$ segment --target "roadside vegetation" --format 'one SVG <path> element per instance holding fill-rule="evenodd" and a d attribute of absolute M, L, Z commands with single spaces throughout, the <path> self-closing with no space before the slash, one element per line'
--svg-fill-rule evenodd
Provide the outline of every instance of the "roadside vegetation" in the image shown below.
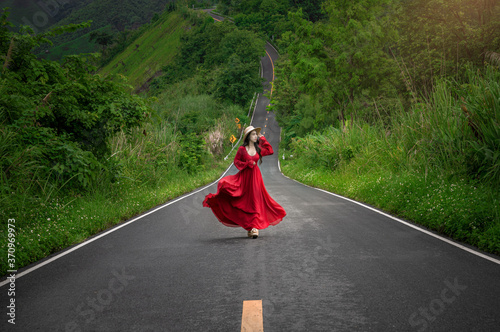
<path fill-rule="evenodd" d="M 141 86 L 132 86 L 126 74 L 135 73 L 142 63 L 131 61 L 120 71 L 107 75 L 99 71 L 103 58 L 95 54 L 84 54 L 65 57 L 60 63 L 37 58 L 33 50 L 50 40 L 55 34 L 72 32 L 85 27 L 86 23 L 67 26 L 39 34 L 26 30 L 15 32 L 8 30 L 8 12 L 4 11 L 1 18 L 0 43 L 4 64 L 1 76 L 0 113 L 1 217 L 0 242 L 1 252 L 7 253 L 7 219 L 16 219 L 16 268 L 20 268 L 85 239 L 120 222 L 217 179 L 233 160 L 235 151 L 225 160 L 232 147 L 230 138 L 239 136 L 241 126 L 249 121 L 247 114 L 253 93 L 262 88 L 259 73 L 260 54 L 264 53 L 263 42 L 253 33 L 239 30 L 232 24 L 217 24 L 206 14 L 184 8 L 162 12 L 157 22 L 168 22 L 190 27 L 177 34 L 164 31 L 178 47 L 164 47 L 162 68 L 166 76 L 158 75 L 154 90 L 147 84 L 140 96 L 130 92 Z M 158 31 L 158 25 L 152 25 L 136 38 L 145 50 L 159 44 L 152 31 Z M 206 46 L 202 54 L 187 61 L 180 56 L 191 52 L 198 41 Z M 227 81 L 239 74 L 247 75 L 239 90 L 233 90 Z M 2 275 L 7 271 L 7 254 L 0 258 Z M 120 54 L 127 55 L 136 47 L 134 42 Z M 168 74 L 176 69 L 182 77 L 171 78 Z M 221 47 L 221 41 L 231 42 L 233 48 Z M 211 41 L 216 47 L 208 45 L 215 31 L 218 39 Z M 123 61 L 134 58 L 125 56 Z"/>
<path fill-rule="evenodd" d="M 276 75 L 271 107 L 283 131 L 280 155 L 283 173 L 309 185 L 323 188 L 370 204 L 491 253 L 500 253 L 500 4 L 492 1 L 403 1 L 369 0 L 346 2 L 328 0 L 308 1 L 309 6 L 301 6 L 302 1 L 278 1 L 256 0 L 239 3 L 223 0 L 217 10 L 233 17 L 238 27 L 264 32 L 282 54 L 275 67 Z"/>
<path fill-rule="evenodd" d="M 288 145 L 283 144 L 280 151 L 285 158 L 282 162 L 282 169 L 285 174 L 304 183 L 331 191 L 372 205 L 489 252 L 500 254 L 500 213 L 498 144 L 500 115 L 500 76 L 498 71 L 487 70 L 485 77 L 474 76 L 473 80 L 460 91 L 456 91 L 454 83 L 442 83 L 436 88 L 428 101 L 412 108 L 410 112 L 402 110 L 393 113 L 391 124 L 384 124 L 381 120 L 371 124 L 348 124 L 344 130 L 333 127 L 307 134 L 302 137 L 292 137 Z M 463 116 L 463 108 L 475 115 L 473 123 Z M 456 93 L 460 93 L 464 98 L 451 98 Z M 474 130 L 481 134 L 475 137 Z"/>

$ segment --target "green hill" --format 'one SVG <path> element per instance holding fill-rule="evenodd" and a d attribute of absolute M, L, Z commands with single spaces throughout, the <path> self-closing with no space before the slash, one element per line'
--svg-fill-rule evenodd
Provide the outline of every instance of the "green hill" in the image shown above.
<path fill-rule="evenodd" d="M 120 1 L 108 0 L 101 0 L 97 1 L 93 1 L 84 7 L 72 13 L 57 23 L 57 25 L 64 25 L 72 23 L 81 23 L 92 19 L 92 30 L 106 26 L 111 25 L 115 31 L 122 31 L 125 29 L 135 29 L 150 21 L 154 14 L 162 11 L 170 0 L 124 0 Z"/>
<path fill-rule="evenodd" d="M 126 76 L 133 87 L 136 91 L 140 91 L 146 87 L 149 80 L 159 74 L 162 67 L 173 60 L 178 51 L 180 43 L 180 38 L 184 30 L 189 29 L 189 24 L 176 12 L 162 14 L 159 19 L 144 31 L 131 45 L 118 55 L 99 71 L 102 74 L 120 74 Z"/>
<path fill-rule="evenodd" d="M 13 23 L 16 31 L 20 25 L 29 25 L 37 32 L 44 32 L 54 27 L 92 21 L 91 27 L 68 34 L 64 34 L 51 38 L 54 45 L 49 48 L 46 44 L 34 51 L 40 56 L 52 60 L 59 60 L 65 55 L 98 51 L 99 46 L 88 40 L 88 33 L 105 28 L 107 32 L 116 35 L 127 29 L 134 30 L 151 21 L 155 13 L 160 13 L 171 0 L 124 0 L 120 1 L 108 0 L 90 1 L 92 0 L 47 2 L 41 1 L 20 1 L 6 0 L 1 3 L 0 8 L 10 7 L 9 21 Z M 48 48 L 49 52 L 45 53 Z"/>

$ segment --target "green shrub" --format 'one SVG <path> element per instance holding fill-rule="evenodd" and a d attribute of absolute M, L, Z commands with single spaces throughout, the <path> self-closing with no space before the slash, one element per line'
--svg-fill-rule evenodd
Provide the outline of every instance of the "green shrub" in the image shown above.
<path fill-rule="evenodd" d="M 469 69 L 469 83 L 463 86 L 460 93 L 463 102 L 462 109 L 466 119 L 467 129 L 463 128 L 466 138 L 466 143 L 470 150 L 467 154 L 467 160 L 470 174 L 491 182 L 500 187 L 500 74 L 500 70 L 489 67 L 483 75 L 475 73 Z"/>

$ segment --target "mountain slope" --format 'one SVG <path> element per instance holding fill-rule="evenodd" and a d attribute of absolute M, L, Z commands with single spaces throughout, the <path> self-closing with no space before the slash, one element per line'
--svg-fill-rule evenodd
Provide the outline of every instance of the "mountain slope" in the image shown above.
<path fill-rule="evenodd" d="M 120 74 L 126 76 L 135 90 L 139 90 L 148 80 L 152 78 L 160 72 L 162 67 L 172 61 L 177 53 L 180 43 L 180 38 L 184 30 L 188 28 L 188 23 L 176 12 L 162 14 L 158 20 L 153 24 L 127 48 L 100 70 L 100 74 Z"/>
<path fill-rule="evenodd" d="M 54 44 L 51 48 L 46 46 L 37 50 L 41 57 L 53 60 L 59 60 L 63 55 L 76 54 L 84 52 L 98 52 L 99 46 L 88 40 L 88 33 L 106 27 L 109 33 L 115 34 L 126 29 L 137 29 L 142 25 L 150 22 L 155 13 L 161 13 L 170 0 L 126 0 L 120 1 L 108 0 L 90 1 L 92 0 L 72 1 L 65 0 L 39 2 L 29 1 L 16 1 L 8 0 L 1 3 L 0 8 L 9 7 L 11 13 L 9 20 L 16 28 L 20 25 L 29 25 L 37 32 L 44 32 L 56 26 L 92 21 L 91 27 L 69 34 L 65 34 L 51 38 Z M 45 53 L 48 48 L 49 52 Z"/>

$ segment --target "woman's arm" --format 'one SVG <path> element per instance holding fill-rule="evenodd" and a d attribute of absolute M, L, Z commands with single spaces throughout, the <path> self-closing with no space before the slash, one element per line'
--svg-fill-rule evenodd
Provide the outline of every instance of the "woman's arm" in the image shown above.
<path fill-rule="evenodd" d="M 242 170 L 246 168 L 247 167 L 253 168 L 255 163 L 253 160 L 247 160 L 245 157 L 245 148 L 244 146 L 240 146 L 238 150 L 234 160 L 234 164 L 238 170 Z"/>
<path fill-rule="evenodd" d="M 261 154 L 263 157 L 268 155 L 272 155 L 274 152 L 272 147 L 265 137 L 262 135 L 260 135 L 259 138 L 259 146 L 261 149 Z"/>

